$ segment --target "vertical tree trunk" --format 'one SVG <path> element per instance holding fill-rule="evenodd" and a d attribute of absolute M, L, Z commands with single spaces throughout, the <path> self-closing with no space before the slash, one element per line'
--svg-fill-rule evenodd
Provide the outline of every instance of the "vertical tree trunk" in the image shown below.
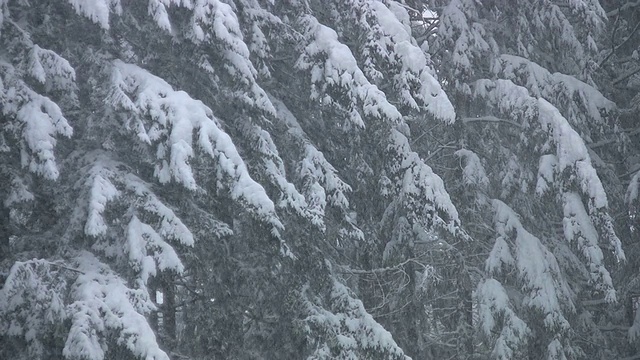
<path fill-rule="evenodd" d="M 176 339 L 176 297 L 174 280 L 174 276 L 166 273 L 163 277 L 163 285 L 164 301 L 162 309 L 163 309 L 163 319 L 165 334 L 170 342 L 173 343 Z"/>
<path fill-rule="evenodd" d="M 0 203 L 0 262 L 2 262 L 10 257 L 9 239 L 11 235 L 10 224 L 10 216 L 9 209 L 4 206 Z M 4 286 L 5 278 L 1 273 L 0 276 L 0 289 Z"/>
<path fill-rule="evenodd" d="M 160 306 L 157 301 L 157 278 L 151 278 L 148 284 L 149 293 L 151 301 L 160 309 Z M 150 321 L 150 325 L 156 334 L 157 334 L 159 330 L 158 314 L 158 310 L 151 313 L 149 321 Z"/>

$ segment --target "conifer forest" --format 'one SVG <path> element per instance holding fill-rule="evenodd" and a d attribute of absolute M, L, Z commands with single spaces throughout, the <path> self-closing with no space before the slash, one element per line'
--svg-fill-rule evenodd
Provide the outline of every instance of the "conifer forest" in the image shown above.
<path fill-rule="evenodd" d="M 640 360 L 640 0 L 0 0 L 0 359 L 105 360 L 285 360 L 293 359 L 407 360 Z"/>

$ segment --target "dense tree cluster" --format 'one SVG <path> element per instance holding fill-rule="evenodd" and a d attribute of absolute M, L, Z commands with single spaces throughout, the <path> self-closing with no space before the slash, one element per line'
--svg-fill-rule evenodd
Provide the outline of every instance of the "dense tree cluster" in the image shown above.
<path fill-rule="evenodd" d="M 612 0 L 117 0 L 0 0 L 0 359 L 528 359 L 636 358 L 640 350 L 640 145 L 640 1 Z"/>

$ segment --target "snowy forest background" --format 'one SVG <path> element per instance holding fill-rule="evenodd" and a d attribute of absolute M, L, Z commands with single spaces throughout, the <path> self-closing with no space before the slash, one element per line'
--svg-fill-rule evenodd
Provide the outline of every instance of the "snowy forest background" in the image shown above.
<path fill-rule="evenodd" d="M 4 359 L 640 359 L 640 217 L 640 0 L 0 0 L 0 351 Z"/>

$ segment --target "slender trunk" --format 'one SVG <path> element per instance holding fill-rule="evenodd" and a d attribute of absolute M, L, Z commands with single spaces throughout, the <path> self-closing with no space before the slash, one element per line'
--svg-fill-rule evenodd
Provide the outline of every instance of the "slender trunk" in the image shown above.
<path fill-rule="evenodd" d="M 168 338 L 168 340 L 172 342 L 176 340 L 176 299 L 175 286 L 172 275 L 165 275 L 163 278 L 163 291 L 164 295 L 163 312 L 163 318 L 165 334 Z"/>

